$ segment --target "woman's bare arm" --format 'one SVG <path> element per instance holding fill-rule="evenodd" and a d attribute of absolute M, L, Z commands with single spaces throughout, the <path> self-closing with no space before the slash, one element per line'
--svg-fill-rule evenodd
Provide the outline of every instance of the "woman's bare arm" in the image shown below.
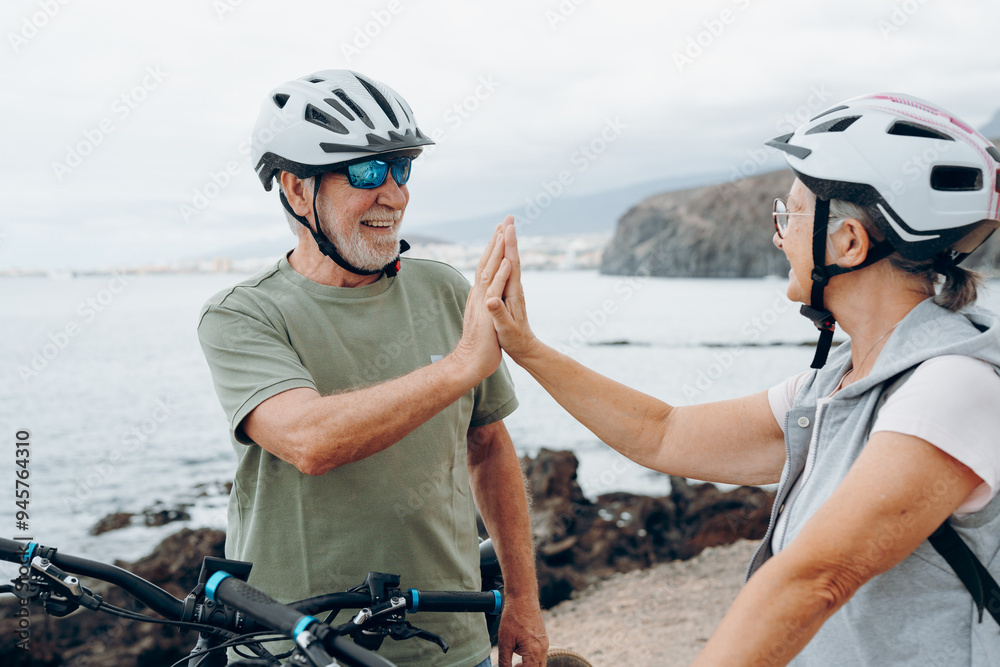
<path fill-rule="evenodd" d="M 738 399 L 696 406 L 675 407 L 605 377 L 540 342 L 532 333 L 527 322 L 516 237 L 511 217 L 504 224 L 505 257 L 496 277 L 496 281 L 507 280 L 502 299 L 488 296 L 486 303 L 492 315 L 501 345 L 514 361 L 527 370 L 565 409 L 606 443 L 637 463 L 655 470 L 702 480 L 740 484 L 761 484 L 778 482 L 785 458 L 784 436 L 770 409 L 765 392 Z"/>

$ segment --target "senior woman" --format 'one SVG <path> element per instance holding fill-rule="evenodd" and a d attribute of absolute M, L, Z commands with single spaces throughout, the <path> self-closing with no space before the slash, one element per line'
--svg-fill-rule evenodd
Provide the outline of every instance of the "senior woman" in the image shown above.
<path fill-rule="evenodd" d="M 869 95 L 836 105 L 770 145 L 783 150 L 796 177 L 786 202 L 775 201 L 775 242 L 791 264 L 787 294 L 822 331 L 813 368 L 768 390 L 736 400 L 676 408 L 595 373 L 536 340 L 526 320 L 515 233 L 509 217 L 502 232 L 504 258 L 479 306 L 491 314 L 501 346 L 576 418 L 609 445 L 647 468 L 697 479 L 736 484 L 780 483 L 768 533 L 751 565 L 747 583 L 697 661 L 697 665 L 1000 665 L 1000 626 L 980 607 L 1000 604 L 989 596 L 988 574 L 971 582 L 975 596 L 927 539 L 947 521 L 994 577 L 1000 572 L 1000 323 L 992 313 L 974 307 L 977 277 L 956 265 L 991 234 L 1000 220 L 1000 151 L 966 124 L 930 103 L 899 95 Z M 957 544 L 960 576 L 976 578 L 975 560 Z M 851 338 L 826 359 L 836 320 Z"/>

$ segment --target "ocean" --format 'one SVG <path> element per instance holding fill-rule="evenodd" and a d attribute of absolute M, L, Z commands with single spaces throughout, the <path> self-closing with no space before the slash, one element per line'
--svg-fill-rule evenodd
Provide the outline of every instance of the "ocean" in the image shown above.
<path fill-rule="evenodd" d="M 121 275 L 68 278 L 7 278 L 0 280 L 0 336 L 3 341 L 0 429 L 7 453 L 3 465 L 6 502 L 0 507 L 0 536 L 26 536 L 67 553 L 108 561 L 137 559 L 181 526 L 224 528 L 227 497 L 223 485 L 231 479 L 236 460 L 195 331 L 200 306 L 209 296 L 245 277 L 238 274 Z M 525 272 L 524 280 L 530 323 L 538 336 L 603 374 L 676 405 L 736 397 L 763 390 L 808 367 L 816 330 L 784 296 L 785 279 L 709 280 L 603 276 L 593 271 Z M 572 450 L 580 460 L 579 481 L 588 497 L 615 490 L 661 495 L 670 489 L 667 476 L 640 468 L 614 452 L 568 415 L 527 374 L 508 360 L 521 405 L 506 421 L 519 453 L 533 455 L 541 448 Z M 30 434 L 28 530 L 16 530 L 14 498 L 18 432 Z M 192 519 L 149 528 L 140 514 L 148 508 L 173 507 L 186 503 Z M 99 519 L 112 512 L 140 513 L 130 527 L 93 537 L 88 532 Z M 1000 309 L 997 290 L 992 288 L 980 302 Z"/>

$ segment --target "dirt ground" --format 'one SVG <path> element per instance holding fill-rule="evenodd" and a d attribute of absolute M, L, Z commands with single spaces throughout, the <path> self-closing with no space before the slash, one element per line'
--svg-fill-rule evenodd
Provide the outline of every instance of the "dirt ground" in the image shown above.
<path fill-rule="evenodd" d="M 744 573 L 758 543 L 754 541 L 741 541 L 732 545 L 708 549 L 694 559 L 660 564 L 649 569 L 614 576 L 543 613 L 551 646 L 569 649 L 587 658 L 594 667 L 633 666 L 667 667 L 690 665 L 718 625 L 743 584 Z M 497 665 L 495 649 L 493 659 Z"/>

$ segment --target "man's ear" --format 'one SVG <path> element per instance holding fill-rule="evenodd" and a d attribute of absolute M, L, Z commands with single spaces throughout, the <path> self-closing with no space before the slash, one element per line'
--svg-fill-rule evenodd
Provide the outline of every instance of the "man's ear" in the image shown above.
<path fill-rule="evenodd" d="M 310 185 L 311 179 L 301 179 L 291 173 L 286 171 L 281 171 L 279 177 L 279 181 L 282 189 L 290 205 L 297 215 L 308 217 L 311 212 L 311 198 L 312 194 Z"/>
<path fill-rule="evenodd" d="M 854 218 L 846 218 L 838 231 L 831 235 L 828 241 L 828 247 L 836 258 L 836 264 L 843 267 L 852 267 L 862 263 L 866 258 L 871 247 L 872 243 L 867 231 L 862 223 Z"/>

